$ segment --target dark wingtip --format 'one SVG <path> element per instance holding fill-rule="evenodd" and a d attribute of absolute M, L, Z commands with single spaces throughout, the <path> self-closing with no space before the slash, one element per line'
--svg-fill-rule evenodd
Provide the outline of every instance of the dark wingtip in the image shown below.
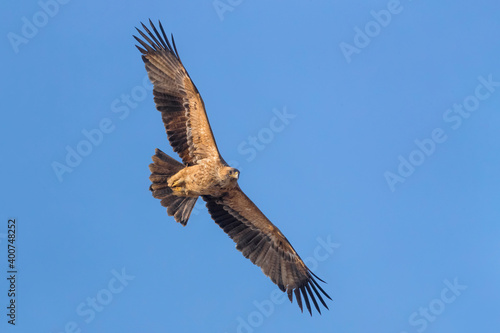
<path fill-rule="evenodd" d="M 312 316 L 312 313 L 310 303 L 308 298 L 307 293 L 304 286 L 301 286 L 300 289 L 301 292 L 303 297 L 306 304 L 306 306 L 311 316 Z"/>
<path fill-rule="evenodd" d="M 143 38 L 133 37 L 141 44 L 142 48 L 138 49 L 144 54 L 150 52 L 165 50 L 169 51 L 178 57 L 177 53 L 170 45 L 170 43 L 165 33 L 162 25 L 160 21 L 159 22 L 161 33 L 158 30 L 150 18 L 148 21 L 152 30 L 146 26 L 147 25 L 140 21 L 141 29 L 136 27 L 135 27 L 139 34 Z"/>
<path fill-rule="evenodd" d="M 310 285 L 319 299 L 322 304 L 325 308 L 329 310 L 329 309 L 326 303 L 323 299 L 321 295 L 316 288 L 314 284 L 315 283 L 310 283 Z"/>
<path fill-rule="evenodd" d="M 309 272 L 310 273 L 316 278 L 320 281 L 326 284 L 328 283 L 326 282 L 320 278 L 310 270 L 308 270 Z"/>
<path fill-rule="evenodd" d="M 326 296 L 328 299 L 332 300 L 330 296 L 324 291 L 315 279 L 316 278 L 321 281 L 325 282 L 322 280 L 313 273 L 309 271 L 311 274 L 308 279 L 304 281 L 302 285 L 297 286 L 293 291 L 296 297 L 299 307 L 303 313 L 302 298 L 304 301 L 307 309 L 312 317 L 312 313 L 311 300 L 314 306 L 314 307 L 320 315 L 322 314 L 321 309 L 317 300 L 318 299 L 325 308 L 329 311 L 329 308 L 326 303 L 322 296 Z M 292 291 L 293 290 L 287 289 L 287 291 L 290 301 L 293 302 Z"/>
<path fill-rule="evenodd" d="M 312 281 L 324 295 L 325 296 L 329 299 L 332 300 L 331 298 L 323 289 L 313 277 L 312 278 L 311 276 L 310 281 Z M 319 278 L 314 274 L 311 272 L 316 278 L 325 283 L 327 282 L 325 282 Z"/>
<path fill-rule="evenodd" d="M 314 306 L 314 307 L 320 315 L 322 314 L 321 309 L 319 302 L 324 306 L 328 311 L 330 309 L 323 298 L 325 295 L 328 299 L 332 300 L 330 296 L 324 291 L 315 279 L 316 278 L 321 281 L 324 282 L 313 273 L 309 271 L 312 274 L 309 274 L 307 279 L 303 280 L 302 284 L 298 284 L 296 288 L 292 288 L 286 287 L 285 290 L 291 303 L 293 303 L 293 294 L 295 294 L 298 306 L 303 314 L 303 303 L 305 303 L 307 310 L 312 317 L 312 311 L 311 300 Z M 277 287 L 280 287 L 279 283 Z"/>
<path fill-rule="evenodd" d="M 295 296 L 297 301 L 297 303 L 301 311 L 302 313 L 303 311 L 302 301 L 301 299 L 300 292 L 298 288 L 297 287 L 294 291 Z"/>
<path fill-rule="evenodd" d="M 147 51 L 137 45 L 135 45 L 138 50 L 143 54 L 146 54 L 147 52 Z M 137 38 L 135 35 L 134 37 L 137 39 Z"/>
<path fill-rule="evenodd" d="M 319 314 L 321 315 L 321 311 L 315 298 L 313 293 L 312 292 L 310 287 L 309 284 L 306 284 L 305 286 L 309 295 L 310 295 L 311 299 L 312 300 L 315 307 Z"/>
<path fill-rule="evenodd" d="M 171 34 L 171 36 L 173 48 L 178 59 L 180 60 L 180 57 L 178 52 L 176 46 L 173 34 Z"/>

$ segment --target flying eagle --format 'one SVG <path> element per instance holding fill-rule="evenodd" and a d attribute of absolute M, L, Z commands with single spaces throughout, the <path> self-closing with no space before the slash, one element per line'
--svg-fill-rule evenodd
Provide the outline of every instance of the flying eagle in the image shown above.
<path fill-rule="evenodd" d="M 322 294 L 331 300 L 330 296 L 324 291 L 315 279 L 323 281 L 308 268 L 286 238 L 244 193 L 237 183 L 240 171 L 229 166 L 219 153 L 206 113 L 204 103 L 197 89 L 180 60 L 173 37 L 171 45 L 160 22 L 159 23 L 160 33 L 150 20 L 153 33 L 141 22 L 144 31 L 137 29 L 143 39 L 133 36 L 142 47 L 135 45 L 141 53 L 149 78 L 154 86 L 153 93 L 157 110 L 161 112 L 163 121 L 169 141 L 174 151 L 178 153 L 183 163 L 178 162 L 157 148 L 150 165 L 152 184 L 150 188 L 154 197 L 160 199 L 162 206 L 167 207 L 167 213 L 185 227 L 198 197 L 202 197 L 212 218 L 236 244 L 236 248 L 256 265 L 285 293 L 293 303 L 293 293 L 302 312 L 302 299 L 311 314 L 310 298 L 319 313 L 321 312 L 315 297 L 328 309 Z"/>

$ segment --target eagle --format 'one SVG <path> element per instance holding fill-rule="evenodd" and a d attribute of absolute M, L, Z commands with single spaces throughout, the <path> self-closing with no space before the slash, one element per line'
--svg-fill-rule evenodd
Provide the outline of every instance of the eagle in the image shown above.
<path fill-rule="evenodd" d="M 182 164 L 157 148 L 152 158 L 153 163 L 149 165 L 150 171 L 151 190 L 153 197 L 161 200 L 161 205 L 167 208 L 167 214 L 185 227 L 192 211 L 199 196 L 206 202 L 206 206 L 211 217 L 236 244 L 236 248 L 276 284 L 280 290 L 287 293 L 289 299 L 292 304 L 294 294 L 298 305 L 303 313 L 302 299 L 312 316 L 310 299 L 317 311 L 321 314 L 317 299 L 328 309 L 323 296 L 331 300 L 330 296 L 323 290 L 316 280 L 324 282 L 309 269 L 284 235 L 259 209 L 245 194 L 238 185 L 239 171 L 226 163 L 220 154 L 211 129 L 202 97 L 191 79 L 180 58 L 172 34 L 170 42 L 159 20 L 160 33 L 153 23 L 149 20 L 152 31 L 141 22 L 143 30 L 136 28 L 141 37 L 133 36 L 141 46 L 136 45 L 142 56 L 149 78 L 153 85 L 154 101 L 157 109 L 161 114 L 170 145 L 182 160 Z"/>

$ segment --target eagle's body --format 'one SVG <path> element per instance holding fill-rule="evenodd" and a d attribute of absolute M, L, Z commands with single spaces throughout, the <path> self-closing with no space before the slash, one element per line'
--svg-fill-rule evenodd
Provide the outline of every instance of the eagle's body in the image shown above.
<path fill-rule="evenodd" d="M 315 279 L 322 280 L 312 273 L 283 234 L 258 208 L 244 193 L 237 184 L 239 171 L 227 165 L 219 152 L 207 117 L 203 100 L 188 74 L 181 61 L 172 38 L 173 48 L 160 23 L 161 35 L 150 21 L 154 34 L 143 24 L 145 33 L 138 29 L 144 40 L 135 37 L 142 47 L 137 46 L 142 55 L 149 77 L 154 86 L 153 93 L 157 110 L 161 112 L 162 118 L 170 144 L 179 155 L 183 163 L 178 162 L 157 148 L 150 167 L 152 184 L 150 188 L 154 197 L 160 199 L 163 206 L 167 208 L 168 215 L 174 216 L 175 220 L 185 226 L 198 197 L 202 197 L 212 218 L 231 238 L 236 244 L 236 248 L 256 265 L 292 300 L 294 294 L 302 311 L 302 298 L 311 314 L 310 298 L 316 309 L 321 312 L 315 297 L 328 309 L 322 295 L 330 299 Z"/>
<path fill-rule="evenodd" d="M 224 165 L 217 158 L 209 159 L 208 158 L 199 161 L 196 165 L 186 167 L 182 169 L 174 175 L 168 181 L 168 185 L 176 196 L 183 197 L 198 197 L 202 195 L 207 195 L 217 197 L 233 189 L 237 184 L 237 180 L 240 172 L 233 168 Z"/>

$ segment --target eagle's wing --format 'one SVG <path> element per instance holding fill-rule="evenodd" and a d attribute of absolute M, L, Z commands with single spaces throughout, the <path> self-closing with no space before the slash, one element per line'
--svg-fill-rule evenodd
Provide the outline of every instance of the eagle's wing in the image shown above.
<path fill-rule="evenodd" d="M 150 20 L 154 35 L 143 23 L 142 26 L 145 32 L 137 29 L 143 39 L 133 36 L 143 47 L 136 46 L 143 55 L 142 56 L 149 78 L 154 85 L 153 92 L 157 110 L 162 113 L 162 117 L 170 143 L 186 165 L 195 165 L 200 159 L 217 157 L 222 161 L 205 111 L 204 103 L 197 89 L 189 76 L 180 59 L 172 35 L 172 45 L 169 41 L 160 22 L 161 35 Z"/>
<path fill-rule="evenodd" d="M 331 299 L 328 295 L 319 285 L 315 278 L 323 282 L 320 278 L 310 271 L 289 242 L 276 226 L 275 227 L 238 186 L 221 197 L 203 196 L 210 214 L 215 221 L 233 240 L 236 244 L 236 248 L 262 270 L 282 291 L 286 291 L 291 302 L 293 301 L 293 292 L 302 311 L 302 296 L 310 313 L 311 309 L 309 296 L 320 314 L 321 312 L 315 297 L 328 309 L 326 304 L 322 297 L 321 293 L 328 298 Z"/>

